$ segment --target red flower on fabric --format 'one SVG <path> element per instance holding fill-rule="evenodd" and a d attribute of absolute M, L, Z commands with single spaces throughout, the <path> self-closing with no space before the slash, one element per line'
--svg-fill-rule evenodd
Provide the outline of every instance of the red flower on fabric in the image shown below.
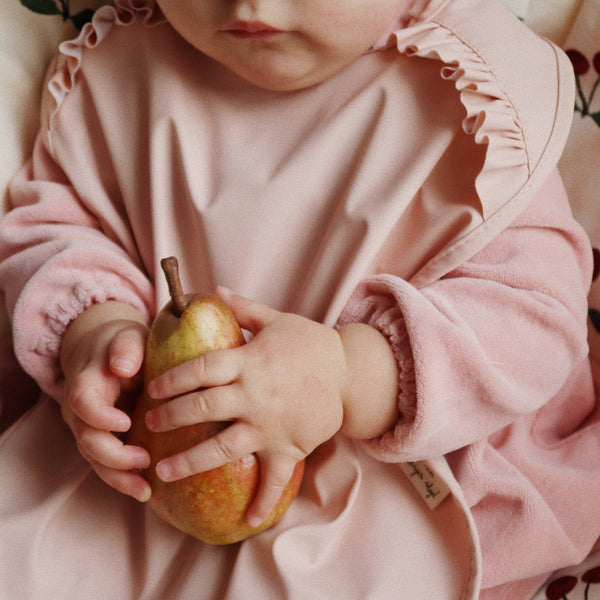
<path fill-rule="evenodd" d="M 600 566 L 587 570 L 581 577 L 582 581 L 587 584 L 585 589 L 584 596 L 585 600 L 587 600 L 589 596 L 589 591 L 591 584 L 600 584 Z"/>
<path fill-rule="evenodd" d="M 596 584 L 600 583 L 600 566 L 594 568 L 589 570 L 582 575 L 581 580 L 589 584 Z"/>
<path fill-rule="evenodd" d="M 563 576 L 551 582 L 546 589 L 546 598 L 549 600 L 567 600 L 567 594 L 573 590 L 578 583 L 578 579 L 573 576 Z"/>
<path fill-rule="evenodd" d="M 593 62 L 594 70 L 598 73 L 600 74 L 600 52 L 599 52 L 595 54 L 593 58 Z"/>
<path fill-rule="evenodd" d="M 595 308 L 589 307 L 588 311 L 588 315 L 593 326 L 595 331 L 600 334 L 600 311 Z M 593 247 L 593 270 L 592 281 L 596 280 L 600 274 L 600 249 Z"/>
<path fill-rule="evenodd" d="M 592 249 L 593 255 L 593 270 L 592 281 L 596 280 L 600 274 L 600 250 L 595 247 Z"/>
<path fill-rule="evenodd" d="M 576 75 L 581 75 L 585 74 L 589 71 L 590 65 L 588 60 L 585 55 L 581 52 L 575 49 L 568 49 L 566 53 L 572 64 L 574 71 Z"/>
<path fill-rule="evenodd" d="M 600 112 L 590 112 L 590 107 L 594 96 L 600 82 L 600 52 L 595 53 L 590 66 L 590 60 L 580 51 L 574 48 L 565 51 L 572 64 L 575 75 L 578 96 L 578 100 L 575 105 L 575 111 L 581 113 L 581 117 L 590 116 L 599 127 L 600 125 Z M 599 75 L 594 83 L 592 88 L 588 96 L 585 95 L 581 83 L 581 78 L 589 72 L 591 64 L 595 72 Z"/>

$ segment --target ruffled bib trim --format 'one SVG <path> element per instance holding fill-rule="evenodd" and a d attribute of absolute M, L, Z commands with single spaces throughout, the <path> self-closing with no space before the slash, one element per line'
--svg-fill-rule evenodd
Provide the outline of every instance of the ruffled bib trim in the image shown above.
<path fill-rule="evenodd" d="M 77 74 L 80 68 L 84 49 L 91 49 L 99 45 L 105 38 L 114 26 L 126 26 L 138 21 L 149 27 L 162 23 L 165 19 L 154 0 L 115 0 L 114 5 L 106 5 L 101 7 L 94 13 L 91 22 L 85 24 L 77 38 L 62 42 L 50 76 L 47 82 L 46 87 L 49 94 L 45 94 L 42 109 L 42 118 L 44 129 L 49 133 L 52 129 L 52 120 L 66 97 L 76 85 Z M 50 148 L 52 142 L 47 139 Z"/>
<path fill-rule="evenodd" d="M 511 78 L 497 74 L 494 61 L 486 61 L 476 47 L 477 42 L 488 50 L 490 45 L 480 41 L 487 35 L 493 36 L 498 23 L 492 22 L 496 17 L 505 21 L 506 27 L 523 27 L 502 7 L 464 0 L 431 0 L 409 26 L 393 32 L 388 40 L 388 46 L 392 40 L 399 52 L 407 56 L 437 60 L 443 63 L 440 73 L 442 79 L 454 82 L 466 114 L 462 123 L 463 131 L 473 137 L 475 143 L 486 147 L 483 165 L 474 183 L 481 205 L 482 222 L 465 231 L 421 269 L 410 281 L 417 287 L 423 287 L 438 279 L 474 255 L 513 221 L 529 202 L 555 167 L 569 132 L 572 115 L 573 95 L 572 86 L 567 85 L 571 76 L 570 67 L 560 51 L 549 42 L 532 35 L 528 49 L 546 59 L 547 64 L 542 66 L 532 63 L 531 68 L 548 68 L 548 76 L 544 81 L 544 88 L 538 90 L 540 102 L 553 109 L 552 116 L 539 117 L 531 100 L 524 101 L 524 92 L 516 70 Z M 474 32 L 466 27 L 455 26 L 477 10 L 489 12 L 478 20 L 484 32 Z M 526 41 L 521 48 L 506 48 L 505 54 L 517 61 Z M 511 97 L 511 91 L 520 101 L 520 107 L 526 106 L 526 110 L 520 110 Z M 477 41 L 474 46 L 468 36 L 473 36 Z"/>
<path fill-rule="evenodd" d="M 484 220 L 495 212 L 524 184 L 530 174 L 530 162 L 521 124 L 516 110 L 488 64 L 474 51 L 447 29 L 433 22 L 426 22 L 395 33 L 398 50 L 409 57 L 414 56 L 437 59 L 442 62 L 441 77 L 454 83 L 466 112 L 462 125 L 465 133 L 473 136 L 476 143 L 487 147 L 484 164 L 476 180 L 476 188 L 482 203 L 482 211 Z M 514 187 L 508 195 L 507 184 Z"/>

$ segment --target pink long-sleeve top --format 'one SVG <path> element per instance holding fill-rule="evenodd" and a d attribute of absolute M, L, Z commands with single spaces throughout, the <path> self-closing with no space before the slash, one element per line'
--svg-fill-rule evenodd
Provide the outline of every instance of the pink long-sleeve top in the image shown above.
<path fill-rule="evenodd" d="M 569 64 L 554 46 L 535 37 L 494 2 L 473 0 L 410 2 L 376 47 L 334 78 L 308 90 L 281 94 L 254 88 L 183 42 L 150 3 L 124 1 L 100 10 L 75 42 L 65 43 L 50 72 L 42 113 L 43 125 L 33 157 L 11 186 L 12 211 L 2 221 L 0 232 L 0 279 L 12 320 L 15 351 L 22 365 L 48 394 L 60 399 L 62 382 L 57 357 L 66 326 L 92 303 L 113 299 L 131 303 L 150 320 L 167 298 L 157 267 L 160 256 L 178 255 L 186 288 L 209 292 L 218 283 L 281 310 L 292 311 L 334 326 L 357 321 L 369 323 L 387 335 L 399 363 L 401 417 L 393 431 L 361 445 L 378 469 L 396 469 L 397 462 L 432 461 L 455 498 L 455 518 L 469 532 L 459 583 L 465 597 L 478 592 L 479 543 L 483 560 L 483 598 L 525 598 L 549 571 L 584 557 L 599 536 L 600 450 L 593 381 L 586 348 L 587 290 L 591 273 L 591 254 L 587 239 L 573 219 L 555 167 L 570 121 L 572 94 Z M 384 529 L 402 535 L 402 523 Z"/>

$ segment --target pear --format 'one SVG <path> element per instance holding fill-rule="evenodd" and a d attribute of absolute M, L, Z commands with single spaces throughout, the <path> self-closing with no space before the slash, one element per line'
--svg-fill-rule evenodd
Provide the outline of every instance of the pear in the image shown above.
<path fill-rule="evenodd" d="M 217 295 L 183 294 L 175 256 L 160 261 L 167 280 L 171 299 L 155 318 L 148 336 L 144 364 L 144 391 L 136 408 L 129 437 L 129 443 L 146 448 L 151 456 L 151 465 L 142 473 L 152 487 L 152 496 L 148 503 L 157 515 L 175 527 L 207 543 L 223 545 L 235 543 L 261 532 L 279 521 L 296 497 L 303 477 L 304 460 L 298 464 L 276 507 L 268 518 L 258 527 L 252 527 L 245 521 L 245 515 L 258 489 L 260 473 L 258 459 L 254 454 L 204 473 L 194 475 L 178 481 L 165 483 L 156 476 L 155 467 L 160 460 L 191 447 L 215 435 L 231 423 L 204 423 L 183 427 L 170 432 L 154 433 L 145 428 L 144 414 L 162 402 L 151 399 L 146 392 L 146 386 L 155 377 L 173 367 L 210 351 L 237 347 L 245 343 L 242 331 L 230 309 Z"/>

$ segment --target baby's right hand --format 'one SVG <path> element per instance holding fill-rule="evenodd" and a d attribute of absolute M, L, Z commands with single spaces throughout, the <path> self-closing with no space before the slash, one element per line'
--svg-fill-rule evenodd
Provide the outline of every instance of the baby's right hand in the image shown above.
<path fill-rule="evenodd" d="M 79 450 L 102 480 L 112 487 L 141 501 L 147 501 L 152 493 L 149 484 L 136 470 L 148 467 L 151 459 L 144 448 L 124 444 L 113 432 L 119 433 L 128 431 L 131 425 L 129 416 L 115 406 L 123 393 L 141 387 L 140 373 L 144 355 L 145 342 L 148 330 L 141 317 L 130 307 L 114 302 L 99 305 L 93 305 L 71 324 L 63 341 L 61 352 L 61 364 L 65 380 L 65 391 L 61 406 L 63 417 L 75 436 Z"/>

